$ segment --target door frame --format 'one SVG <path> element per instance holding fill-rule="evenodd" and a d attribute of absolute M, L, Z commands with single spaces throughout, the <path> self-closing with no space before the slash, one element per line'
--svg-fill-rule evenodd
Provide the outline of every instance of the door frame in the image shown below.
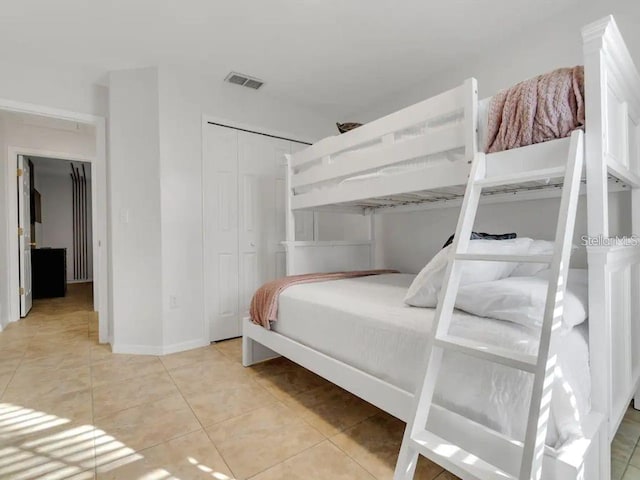
<path fill-rule="evenodd" d="M 210 321 L 207 315 L 208 310 L 206 301 L 207 295 L 205 290 L 206 286 L 207 274 L 205 270 L 207 263 L 203 260 L 207 257 L 206 248 L 207 248 L 205 236 L 205 188 L 204 167 L 205 155 L 204 142 L 206 130 L 210 123 L 220 126 L 255 134 L 279 138 L 288 141 L 311 145 L 317 141 L 317 138 L 303 137 L 293 133 L 275 130 L 211 115 L 207 114 L 202 114 L 201 137 L 201 160 L 200 164 L 201 190 L 202 236 L 203 267 L 201 280 L 204 294 L 203 297 L 203 310 L 205 338 L 210 341 L 211 337 Z"/>
<path fill-rule="evenodd" d="M 92 215 L 94 282 L 93 289 L 94 309 L 98 314 L 100 343 L 112 343 L 112 324 L 109 306 L 109 267 L 108 256 L 109 248 L 107 232 L 107 180 L 106 157 L 106 121 L 103 117 L 8 100 L 0 99 L 0 110 L 4 111 L 29 114 L 71 121 L 93 126 L 95 130 L 96 153 L 94 157 L 81 156 L 64 152 L 49 151 L 17 146 L 8 146 L 7 153 L 5 189 L 6 193 L 5 205 L 8 210 L 6 259 L 8 267 L 6 286 L 9 302 L 9 323 L 20 320 L 19 296 L 11 294 L 19 291 L 19 276 L 17 252 L 18 248 L 18 237 L 10 232 L 17 232 L 18 225 L 17 212 L 17 185 L 15 172 L 18 155 L 47 157 L 56 159 L 87 162 L 91 164 L 92 170 L 91 182 L 92 186 Z"/>
<path fill-rule="evenodd" d="M 27 260 L 27 245 L 29 250 L 28 258 L 29 269 L 32 264 L 31 259 L 33 246 L 31 235 L 31 204 L 32 192 L 29 190 L 34 183 L 32 176 L 33 169 L 31 167 L 32 163 L 29 157 L 21 155 L 17 155 L 16 160 L 16 166 L 21 175 L 16 177 L 17 191 L 17 210 L 18 228 L 21 229 L 18 238 L 18 250 L 20 291 L 18 304 L 21 318 L 26 317 L 32 308 L 33 302 L 33 291 L 32 287 L 33 281 L 32 275 L 26 266 Z M 26 201 L 25 196 L 29 197 L 29 205 L 23 205 Z M 29 277 L 28 286 L 26 279 L 22 277 Z M 24 285 L 24 296 L 23 293 L 23 283 Z"/>

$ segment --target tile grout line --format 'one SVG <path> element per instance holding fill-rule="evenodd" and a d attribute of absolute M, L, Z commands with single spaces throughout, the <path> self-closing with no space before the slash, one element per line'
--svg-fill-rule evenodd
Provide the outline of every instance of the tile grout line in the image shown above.
<path fill-rule="evenodd" d="M 273 400 L 272 404 L 280 404 L 284 406 L 289 410 L 300 420 L 308 426 L 319 433 L 324 439 L 288 457 L 281 461 L 269 466 L 263 470 L 259 471 L 247 478 L 249 480 L 254 477 L 307 451 L 330 439 L 290 408 L 285 402 L 278 398 L 260 384 L 253 377 L 250 381 L 265 391 Z M 181 395 L 191 410 L 198 422 L 202 427 L 203 431 L 223 460 L 229 471 L 233 472 L 223 454 L 218 449 L 217 445 L 209 435 L 206 429 L 193 410 L 191 406 L 177 384 L 176 385 Z M 216 422 L 208 426 L 209 427 L 234 419 L 239 418 L 262 408 L 262 406 L 256 408 L 238 415 Z M 216 350 L 226 358 L 235 362 L 238 359 L 233 359 L 216 348 Z M 163 365 L 174 382 L 175 383 L 170 371 L 166 367 L 163 361 Z"/>
<path fill-rule="evenodd" d="M 29 343 L 28 343 L 26 348 L 24 350 L 17 365 L 13 371 L 8 382 L 7 382 L 0 393 L 0 398 L 1 400 L 4 396 L 7 390 L 13 381 L 18 371 L 18 370 L 22 365 L 27 352 L 27 350 Z"/>
<path fill-rule="evenodd" d="M 175 435 L 153 444 L 146 446 L 141 449 L 136 449 L 128 445 L 127 448 L 131 449 L 133 453 L 128 454 L 127 456 L 131 456 L 135 454 L 141 454 L 146 451 L 153 448 L 157 447 L 163 444 L 194 433 L 199 430 L 193 430 Z M 128 409 L 125 409 L 115 413 L 121 412 Z M 138 407 L 146 404 L 136 405 Z M 130 408 L 136 408 L 135 406 Z M 148 403 L 153 403 L 152 401 Z M 105 432 L 107 435 L 109 434 Z M 94 441 L 95 444 L 95 438 Z"/>
<path fill-rule="evenodd" d="M 329 440 L 321 434 L 324 437 L 321 441 L 309 446 L 298 452 L 288 457 L 281 461 L 269 466 L 263 470 L 259 471 L 247 478 L 247 480 L 250 480 L 259 475 L 267 471 L 268 470 L 286 462 L 291 459 L 296 457 L 310 450 Z"/>
<path fill-rule="evenodd" d="M 180 394 L 191 409 L 199 423 L 203 426 L 203 430 L 227 421 L 239 418 L 266 406 L 263 405 L 250 409 L 244 412 L 212 423 L 205 426 L 200 420 L 193 410 L 188 400 L 175 381 L 171 374 L 171 370 L 167 369 L 167 372 Z M 274 395 L 252 378 L 251 381 L 253 385 L 252 386 L 262 389 L 273 399 L 268 405 L 279 403 L 287 406 L 285 402 Z M 228 390 L 235 390 L 243 387 L 241 385 L 233 388 L 229 388 Z M 184 365 L 178 368 L 186 367 L 190 365 Z"/>
<path fill-rule="evenodd" d="M 623 480 L 626 474 L 629 469 L 630 464 L 631 466 L 631 461 L 633 457 L 633 454 L 640 444 L 640 437 L 638 437 L 632 450 L 631 449 L 631 454 L 627 462 L 626 461 L 625 467 L 623 470 L 622 475 L 620 480 Z"/>
<path fill-rule="evenodd" d="M 95 425 L 95 410 L 93 388 L 93 354 L 94 356 L 93 348 L 89 347 L 89 371 L 90 381 L 91 403 L 91 413 L 93 432 L 93 442 L 94 464 L 93 470 L 94 474 L 94 480 L 98 480 L 98 461 L 97 446 L 96 442 L 97 438 L 97 428 Z M 90 338 L 90 331 L 89 324 L 90 320 L 88 322 L 88 335 Z"/>
<path fill-rule="evenodd" d="M 288 409 L 299 419 L 308 426 L 318 432 L 323 438 L 323 440 L 315 444 L 308 447 L 292 456 L 288 457 L 284 460 L 268 467 L 265 469 L 260 471 L 248 478 L 250 480 L 258 475 L 303 453 L 325 442 L 328 442 L 344 454 L 348 458 L 358 465 L 373 478 L 377 480 L 376 476 L 362 465 L 354 458 L 342 449 L 332 441 L 330 436 L 326 435 L 319 430 L 306 419 L 300 415 L 293 409 L 289 406 L 287 401 L 279 398 L 274 395 L 267 389 L 254 380 L 259 385 L 264 389 L 279 403 L 283 405 Z M 379 414 L 376 413 L 346 428 L 341 430 L 333 436 L 338 435 L 352 428 Z M 312 390 L 315 388 L 311 388 L 307 390 L 302 390 L 295 393 L 304 393 Z M 217 350 L 227 358 L 230 358 L 221 351 Z M 243 414 L 232 418 L 237 418 L 246 414 Z M 322 387 L 314 387 L 318 389 Z M 237 359 L 232 360 L 237 361 Z"/>
<path fill-rule="evenodd" d="M 334 435 L 327 439 L 337 448 L 356 463 L 361 466 L 364 470 L 377 480 L 383 480 L 385 479 L 380 479 L 372 472 L 362 463 L 339 445 L 333 441 L 333 438 L 337 436 L 346 432 L 346 431 L 356 427 L 369 420 L 370 419 L 379 415 L 379 412 L 373 415 Z M 431 480 L 436 480 L 445 470 L 444 469 L 436 476 Z"/>
<path fill-rule="evenodd" d="M 185 432 L 165 439 L 156 443 L 144 447 L 144 448 L 137 450 L 130 446 L 127 446 L 135 453 L 139 453 L 148 449 L 156 447 L 165 443 L 182 437 L 196 432 L 198 430 L 193 430 L 191 431 Z M 112 415 L 134 408 L 157 402 L 158 400 L 150 402 L 144 403 L 134 406 L 123 409 L 106 416 Z"/>
<path fill-rule="evenodd" d="M 208 434 L 205 428 L 181 390 L 180 388 L 171 374 L 170 370 L 169 370 L 160 357 L 158 357 L 165 371 L 169 377 L 176 388 L 180 396 L 188 407 L 191 412 L 193 416 L 199 424 L 202 431 L 210 442 L 215 450 L 218 454 L 224 463 L 227 469 L 235 476 L 235 474 L 222 454 L 218 449 L 217 445 L 213 441 Z"/>

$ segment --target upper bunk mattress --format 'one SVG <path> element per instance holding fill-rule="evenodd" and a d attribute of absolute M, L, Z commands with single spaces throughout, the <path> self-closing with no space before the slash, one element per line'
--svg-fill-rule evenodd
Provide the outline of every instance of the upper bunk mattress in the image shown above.
<path fill-rule="evenodd" d="M 281 294 L 279 300 L 278 320 L 271 325 L 273 330 L 314 349 L 410 392 L 414 391 L 423 359 L 425 346 L 435 313 L 434 309 L 408 307 L 403 302 L 404 295 L 415 276 L 404 274 L 381 275 L 292 286 Z M 435 402 L 516 439 L 524 439 L 532 379 L 531 375 L 499 365 L 471 358 L 455 352 L 446 352 L 436 391 Z M 547 438 L 547 445 L 558 447 L 567 440 L 581 433 L 580 418 L 590 410 L 590 380 L 588 346 L 584 329 L 574 328 L 563 340 L 563 348 L 559 354 L 558 376 L 553 393 L 551 420 Z M 451 332 L 455 335 L 535 354 L 539 334 L 515 324 L 475 316 L 455 311 Z"/>

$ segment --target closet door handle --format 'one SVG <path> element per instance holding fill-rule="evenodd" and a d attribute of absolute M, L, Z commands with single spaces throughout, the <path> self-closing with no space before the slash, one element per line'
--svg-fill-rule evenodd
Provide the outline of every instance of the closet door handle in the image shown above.
<path fill-rule="evenodd" d="M 255 242 L 250 242 L 250 246 L 253 247 L 255 247 Z"/>

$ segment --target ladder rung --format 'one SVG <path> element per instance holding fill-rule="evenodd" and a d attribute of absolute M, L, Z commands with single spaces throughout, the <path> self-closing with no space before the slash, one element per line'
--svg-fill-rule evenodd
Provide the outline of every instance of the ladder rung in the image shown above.
<path fill-rule="evenodd" d="M 412 441 L 416 449 L 424 456 L 430 459 L 455 475 L 462 476 L 466 479 L 481 480 L 517 480 L 517 478 L 478 458 L 470 453 L 443 439 L 427 431 L 423 431 L 412 437 Z"/>
<path fill-rule="evenodd" d="M 486 360 L 519 370 L 531 373 L 535 373 L 537 366 L 537 356 L 519 352 L 467 339 L 448 335 L 441 338 L 435 338 L 435 345 L 441 348 L 456 351 L 477 358 Z"/>
<path fill-rule="evenodd" d="M 516 255 L 494 254 L 484 254 L 460 253 L 455 256 L 456 260 L 469 261 L 489 261 L 504 262 L 527 263 L 546 263 L 551 264 L 553 257 L 552 255 Z"/>
<path fill-rule="evenodd" d="M 565 175 L 566 166 L 562 166 L 516 173 L 509 175 L 491 177 L 477 181 L 476 184 L 482 188 L 487 188 L 503 186 L 542 180 L 551 178 L 564 177 Z"/>

